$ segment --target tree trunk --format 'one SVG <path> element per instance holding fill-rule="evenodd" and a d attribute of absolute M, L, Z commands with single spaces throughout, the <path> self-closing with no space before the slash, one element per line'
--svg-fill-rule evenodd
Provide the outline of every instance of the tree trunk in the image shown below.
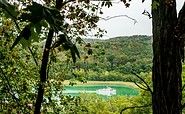
<path fill-rule="evenodd" d="M 182 114 L 181 108 L 182 92 L 181 90 L 182 86 L 181 74 L 182 72 L 181 53 L 178 52 L 181 48 L 180 41 L 175 30 L 178 21 L 177 17 L 176 6 L 176 1 L 174 0 L 151 0 L 154 2 L 155 1 L 159 3 L 159 5 L 156 9 L 152 9 L 152 15 L 153 21 L 152 19 L 153 27 L 153 52 L 154 56 L 153 61 L 153 72 L 152 76 L 153 84 L 153 93 L 152 98 L 153 110 L 153 114 Z"/>
<path fill-rule="evenodd" d="M 36 101 L 35 107 L 34 114 L 40 114 L 41 105 L 43 100 L 44 90 L 44 85 L 46 81 L 47 73 L 47 68 L 49 56 L 49 53 L 52 41 L 54 31 L 52 30 L 50 30 L 48 34 L 48 38 L 47 38 L 45 46 L 43 55 L 41 68 L 40 73 L 40 82 L 38 91 L 38 95 Z"/>

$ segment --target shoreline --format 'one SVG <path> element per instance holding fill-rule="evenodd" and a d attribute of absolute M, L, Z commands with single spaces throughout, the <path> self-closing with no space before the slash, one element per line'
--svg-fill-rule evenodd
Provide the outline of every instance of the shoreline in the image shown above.
<path fill-rule="evenodd" d="M 76 81 L 74 82 L 78 83 L 76 85 L 84 86 L 89 85 L 113 85 L 126 86 L 138 89 L 138 88 L 133 82 L 129 82 L 117 81 L 87 81 L 87 83 L 83 83 Z M 65 80 L 63 84 L 65 85 L 69 85 L 70 80 L 69 82 L 69 80 Z"/>

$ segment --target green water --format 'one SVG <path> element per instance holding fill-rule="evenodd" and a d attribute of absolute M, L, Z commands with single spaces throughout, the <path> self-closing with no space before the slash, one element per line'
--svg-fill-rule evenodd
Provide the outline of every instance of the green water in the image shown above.
<path fill-rule="evenodd" d="M 82 93 L 83 92 L 88 93 L 92 93 L 96 94 L 96 90 L 100 89 L 107 88 L 107 86 L 108 85 L 84 85 L 86 86 L 82 85 L 77 85 L 73 86 L 65 86 L 65 91 L 64 89 L 63 94 L 68 95 L 75 96 L 79 96 L 81 92 Z M 130 97 L 131 96 L 137 96 L 139 94 L 139 90 L 131 87 L 125 86 L 119 86 L 115 85 L 117 86 L 111 85 L 113 86 L 109 85 L 108 86 L 109 87 L 110 87 L 116 90 L 116 94 L 110 96 L 114 96 L 121 95 Z"/>

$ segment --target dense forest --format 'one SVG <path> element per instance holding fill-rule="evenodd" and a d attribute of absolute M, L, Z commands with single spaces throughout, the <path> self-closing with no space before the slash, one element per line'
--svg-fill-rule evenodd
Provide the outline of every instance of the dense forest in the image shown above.
<path fill-rule="evenodd" d="M 152 50 L 151 45 L 152 41 L 152 37 L 150 36 L 134 35 L 136 36 L 121 37 L 113 38 L 105 40 L 101 40 L 85 39 L 86 44 L 85 47 L 79 47 L 82 57 L 78 62 L 77 60 L 76 66 L 81 72 L 86 71 L 90 73 L 84 74 L 87 80 L 102 81 L 130 81 L 131 79 L 135 81 L 140 81 L 139 79 L 132 75 L 132 73 L 136 73 L 138 74 L 143 73 L 147 73 L 151 72 L 152 62 Z M 85 49 L 86 53 L 84 51 Z M 88 53 L 89 50 L 89 55 Z"/>

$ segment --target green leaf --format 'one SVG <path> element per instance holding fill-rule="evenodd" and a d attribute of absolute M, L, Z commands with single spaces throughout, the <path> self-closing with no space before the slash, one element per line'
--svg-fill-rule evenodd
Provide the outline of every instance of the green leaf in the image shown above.
<path fill-rule="evenodd" d="M 62 31 L 63 31 L 62 24 L 63 26 L 63 18 L 65 17 L 61 16 L 61 15 L 59 11 L 53 8 L 49 8 L 45 7 L 43 11 L 43 14 L 46 21 L 48 22 L 52 29 L 54 29 L 55 32 Z"/>
<path fill-rule="evenodd" d="M 31 41 L 29 40 L 27 40 L 23 38 L 21 38 L 20 43 L 22 44 L 23 48 L 25 48 L 31 45 Z"/>
<path fill-rule="evenodd" d="M 48 27 L 48 23 L 44 20 L 42 20 L 39 22 L 41 26 L 46 27 Z"/>
<path fill-rule="evenodd" d="M 52 48 L 55 48 L 61 45 L 63 46 L 65 50 L 68 50 L 69 48 L 67 39 L 66 35 L 62 34 L 60 34 L 58 39 L 52 46 Z M 68 46 L 68 48 L 65 48 L 65 46 Z"/>
<path fill-rule="evenodd" d="M 41 30 L 41 26 L 39 22 L 38 24 L 35 25 L 35 27 L 37 34 L 40 34 Z"/>
<path fill-rule="evenodd" d="M 31 35 L 31 31 L 29 26 L 30 25 L 26 26 L 25 27 L 21 32 L 21 37 L 26 38 L 24 39 L 29 40 L 29 38 Z"/>
<path fill-rule="evenodd" d="M 71 55 L 74 63 L 76 62 L 76 58 L 75 53 L 73 49 L 69 50 L 71 51 Z"/>
<path fill-rule="evenodd" d="M 28 28 L 28 26 L 25 26 L 23 30 L 21 32 L 19 36 L 18 35 L 16 39 L 15 40 L 15 41 L 10 49 L 12 50 L 19 42 L 23 36 L 25 39 L 29 39 L 29 38 L 31 34 L 31 32 Z"/>
<path fill-rule="evenodd" d="M 80 57 L 80 55 L 76 46 L 77 45 L 72 44 L 72 47 L 70 48 L 71 54 L 73 61 L 74 62 L 76 62 L 76 55 L 77 55 L 79 59 Z"/>
<path fill-rule="evenodd" d="M 157 8 L 160 4 L 156 1 L 155 1 L 150 5 L 152 5 L 152 9 L 157 9 Z"/>
<path fill-rule="evenodd" d="M 11 50 L 18 44 L 21 39 L 21 35 L 19 35 L 14 42 L 11 48 L 10 47 Z"/>
<path fill-rule="evenodd" d="M 29 40 L 29 38 L 31 35 L 31 31 L 29 27 L 29 25 L 25 26 L 25 27 L 21 32 L 19 36 L 18 36 L 10 49 L 12 50 L 19 42 L 23 37 L 25 40 Z"/>
<path fill-rule="evenodd" d="M 76 54 L 78 57 L 79 59 L 80 57 L 80 55 L 78 50 L 76 46 L 77 45 L 73 45 L 72 50 L 73 48 L 73 50 Z"/>
<path fill-rule="evenodd" d="M 34 28 L 32 28 L 31 31 L 31 37 L 30 35 L 29 40 L 33 40 L 32 39 L 37 42 L 39 42 L 39 40 L 38 33 L 34 31 Z"/>
<path fill-rule="evenodd" d="M 22 21 L 29 21 L 33 23 L 37 23 L 41 21 L 44 17 L 43 16 L 43 11 L 44 7 L 41 5 L 35 2 L 33 2 L 33 4 L 29 6 L 27 6 L 24 10 L 28 12 L 32 12 L 30 13 L 23 13 L 20 18 Z"/>
<path fill-rule="evenodd" d="M 0 0 L 0 8 L 2 8 L 5 13 L 5 16 L 8 18 L 12 18 L 10 19 L 16 20 L 18 15 L 19 14 L 17 9 L 12 5 L 10 4 L 5 0 Z"/>

